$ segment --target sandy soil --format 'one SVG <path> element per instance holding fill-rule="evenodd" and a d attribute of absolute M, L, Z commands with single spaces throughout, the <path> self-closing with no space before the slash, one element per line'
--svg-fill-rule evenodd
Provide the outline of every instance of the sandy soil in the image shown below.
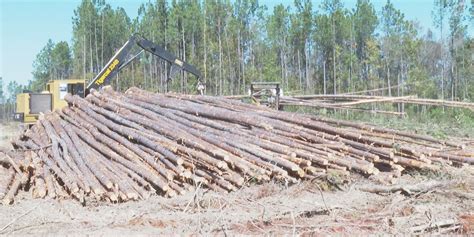
<path fill-rule="evenodd" d="M 410 234 L 415 233 L 417 226 L 428 225 L 448 221 L 456 224 L 426 230 L 432 233 L 474 233 L 474 202 L 472 196 L 474 178 L 474 167 L 465 167 L 445 173 L 429 174 L 412 173 L 401 177 L 399 184 L 417 184 L 432 180 L 446 182 L 451 180 L 457 183 L 446 188 L 435 188 L 424 192 L 407 195 L 402 192 L 381 195 L 360 190 L 364 187 L 376 185 L 373 181 L 356 175 L 335 181 L 305 181 L 298 184 L 289 186 L 279 183 L 271 183 L 256 185 L 250 185 L 236 192 L 225 194 L 216 193 L 198 188 L 194 191 L 172 199 L 155 196 L 147 200 L 117 204 L 89 203 L 85 207 L 73 200 L 41 200 L 24 197 L 12 206 L 0 206 L 0 234 L 10 234 L 107 235 L 190 234 L 306 234 Z"/>
<path fill-rule="evenodd" d="M 14 137 L 20 134 L 21 128 L 21 124 L 16 122 L 0 122 L 0 147 L 9 148 L 10 148 L 9 140 Z"/>

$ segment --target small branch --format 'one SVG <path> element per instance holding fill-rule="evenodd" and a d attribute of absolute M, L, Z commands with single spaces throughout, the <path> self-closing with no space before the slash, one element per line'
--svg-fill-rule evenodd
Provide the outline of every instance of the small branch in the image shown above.
<path fill-rule="evenodd" d="M 19 167 L 10 155 L 8 153 L 10 152 L 6 151 L 0 150 L 0 152 L 4 154 L 8 160 L 9 161 L 1 160 L 0 161 L 2 162 L 9 163 L 14 168 L 16 172 L 21 173 L 21 171 Z"/>
<path fill-rule="evenodd" d="M 42 150 L 48 148 L 52 146 L 52 144 L 50 144 L 48 145 L 36 148 L 28 149 L 17 149 L 14 151 L 23 151 L 21 152 L 26 151 L 33 151 Z"/>
<path fill-rule="evenodd" d="M 361 191 L 379 194 L 384 193 L 391 193 L 400 192 L 405 195 L 410 196 L 417 193 L 423 193 L 427 192 L 436 188 L 450 186 L 460 183 L 459 181 L 450 181 L 446 182 L 432 181 L 428 181 L 428 182 L 420 184 L 414 185 L 406 185 L 386 186 L 382 186 L 376 185 L 378 186 L 364 187 L 360 188 Z"/>
<path fill-rule="evenodd" d="M 4 231 L 6 229 L 11 225 L 24 216 L 28 214 L 38 207 L 40 205 L 37 205 L 35 206 L 12 220 L 1 229 L 0 228 L 0 233 Z"/>
<path fill-rule="evenodd" d="M 443 220 L 428 224 L 412 227 L 411 230 L 412 233 L 422 233 L 431 231 L 435 229 L 446 228 L 450 228 L 452 231 L 462 227 L 462 224 L 456 219 L 445 219 L 447 220 Z"/>

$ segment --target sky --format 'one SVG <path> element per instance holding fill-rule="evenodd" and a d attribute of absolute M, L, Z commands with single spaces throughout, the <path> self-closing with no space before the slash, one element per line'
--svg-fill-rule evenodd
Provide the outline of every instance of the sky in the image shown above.
<path fill-rule="evenodd" d="M 80 4 L 81 0 L 0 0 L 0 77 L 4 77 L 3 78 L 5 88 L 10 81 L 14 80 L 21 84 L 25 84 L 32 79 L 32 64 L 36 55 L 45 45 L 49 38 L 55 42 L 66 41 L 70 44 L 72 37 L 72 18 L 74 9 Z M 391 0 L 395 7 L 405 14 L 406 19 L 418 21 L 424 32 L 429 28 L 433 29 L 431 13 L 434 0 Z M 140 4 L 148 1 L 130 0 L 106 0 L 114 8 L 119 7 L 123 7 L 131 18 L 135 18 Z M 293 5 L 293 0 L 260 0 L 259 3 L 266 6 L 271 11 L 276 4 Z M 380 11 L 386 0 L 371 0 L 377 12 L 381 12 Z M 345 6 L 351 9 L 355 7 L 356 0 L 342 0 Z M 321 0 L 313 0 L 313 6 L 319 6 Z M 469 29 L 469 34 L 473 36 L 474 28 L 472 25 Z"/>

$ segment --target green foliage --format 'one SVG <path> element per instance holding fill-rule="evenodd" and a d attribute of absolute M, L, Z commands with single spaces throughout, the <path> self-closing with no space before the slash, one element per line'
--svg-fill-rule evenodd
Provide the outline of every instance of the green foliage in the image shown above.
<path fill-rule="evenodd" d="M 44 89 L 45 84 L 50 80 L 61 79 L 68 79 L 72 72 L 72 63 L 71 52 L 69 46 L 67 42 L 61 41 L 56 44 L 50 39 L 47 43 L 45 47 L 36 55 L 36 58 L 33 63 L 33 73 L 34 80 L 30 82 L 29 88 L 34 91 L 40 91 Z"/>
<path fill-rule="evenodd" d="M 20 85 L 15 81 L 10 81 L 7 86 L 8 95 L 7 99 L 7 103 L 11 104 L 15 103 L 17 94 L 22 92 L 23 88 L 21 85 Z"/>
<path fill-rule="evenodd" d="M 51 56 L 54 46 L 54 44 L 50 38 L 47 43 L 45 47 L 36 55 L 36 59 L 33 63 L 33 72 L 32 72 L 34 79 L 35 79 L 31 85 L 31 90 L 41 90 L 48 80 L 52 79 L 52 63 Z"/>
<path fill-rule="evenodd" d="M 66 42 L 48 42 L 38 55 L 34 63 L 34 81 L 30 82 L 33 89 L 40 90 L 49 79 L 76 78 L 92 79 L 133 33 L 139 33 L 198 68 L 202 73 L 207 95 L 245 94 L 251 81 L 280 81 L 285 92 L 300 93 L 344 93 L 386 87 L 394 88 L 383 95 L 402 96 L 408 94 L 431 98 L 446 98 L 471 101 L 474 93 L 472 53 L 474 45 L 472 37 L 466 34 L 467 21 L 472 22 L 472 18 L 465 15 L 469 13 L 464 0 L 436 0 L 433 16 L 437 27 L 448 26 L 440 40 L 434 40 L 430 30 L 425 37 L 416 24 L 406 19 L 404 15 L 390 0 L 377 12 L 370 0 L 357 0 L 354 9 L 347 9 L 341 0 L 324 0 L 316 5 L 311 0 L 295 0 L 290 3 L 277 5 L 272 9 L 267 9 L 256 0 L 214 1 L 152 0 L 140 5 L 136 19 L 130 19 L 121 7 L 114 9 L 104 0 L 82 0 L 75 10 L 72 18 L 73 36 L 70 48 Z M 186 93 L 195 93 L 196 79 L 184 73 L 167 84 L 168 65 L 145 51 L 119 74 L 112 84 L 118 91 L 134 86 L 162 92 L 169 90 Z M 131 54 L 139 53 L 140 49 L 135 48 Z"/>
<path fill-rule="evenodd" d="M 429 77 L 428 73 L 421 67 L 417 67 L 409 71 L 409 79 L 407 80 L 408 88 L 407 94 L 417 94 L 419 97 L 424 98 L 437 98 L 437 94 L 438 90 L 435 81 Z"/>
<path fill-rule="evenodd" d="M 355 34 L 357 49 L 357 57 L 362 61 L 367 58 L 366 50 L 366 46 L 368 41 L 374 39 L 374 33 L 378 23 L 378 18 L 374 8 L 371 2 L 367 0 L 358 0 L 356 6 L 355 12 L 353 14 L 353 26 L 352 26 L 355 30 Z"/>
<path fill-rule="evenodd" d="M 352 112 L 350 111 L 324 113 L 324 115 L 335 118 L 365 122 L 379 126 L 402 130 L 407 130 L 416 133 L 425 134 L 442 139 L 446 139 L 450 136 L 463 136 L 467 138 L 474 138 L 474 112 L 466 109 L 450 108 L 445 108 L 417 105 L 407 105 L 406 103 L 405 108 L 406 117 L 402 118 L 391 116 L 374 116 L 373 114 Z M 321 114 L 323 110 L 307 109 L 302 112 L 317 114 Z M 382 107 L 378 109 L 389 109 L 386 107 Z"/>
<path fill-rule="evenodd" d="M 68 43 L 64 41 L 62 41 L 57 43 L 54 47 L 51 52 L 51 65 L 53 73 L 53 77 L 55 78 L 62 79 L 67 79 L 70 75 L 72 71 L 72 63 L 71 52 Z"/>
<path fill-rule="evenodd" d="M 74 77 L 79 78 L 90 79 L 98 73 L 113 54 L 119 48 L 124 44 L 129 37 L 131 33 L 132 24 L 130 19 L 123 8 L 112 9 L 110 5 L 101 0 L 83 0 L 74 12 L 73 20 L 73 33 L 72 46 L 74 58 L 73 63 L 73 73 Z"/>

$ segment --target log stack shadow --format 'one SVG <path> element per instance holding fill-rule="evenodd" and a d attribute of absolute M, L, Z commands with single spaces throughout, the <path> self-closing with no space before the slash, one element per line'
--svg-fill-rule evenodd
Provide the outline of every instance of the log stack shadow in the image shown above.
<path fill-rule="evenodd" d="M 12 142 L 13 150 L 0 150 L 0 196 L 4 204 L 12 204 L 18 192 L 30 192 L 33 198 L 73 198 L 85 203 L 89 200 L 120 202 L 143 199 L 155 194 L 171 197 L 191 191 L 201 186 L 220 192 L 234 191 L 250 182 L 263 182 L 274 179 L 292 183 L 305 179 L 324 177 L 328 170 L 338 170 L 342 172 L 355 172 L 390 183 L 394 182 L 407 169 L 419 169 L 436 170 L 443 166 L 455 166 L 470 165 L 474 163 L 474 149 L 471 145 L 436 139 L 428 136 L 313 116 L 277 111 L 228 99 L 217 97 L 170 94 L 156 94 L 133 87 L 123 94 L 107 88 L 100 92 L 94 91 L 85 99 L 69 95 L 65 98 L 69 105 L 61 110 L 42 115 L 37 123 Z"/>

